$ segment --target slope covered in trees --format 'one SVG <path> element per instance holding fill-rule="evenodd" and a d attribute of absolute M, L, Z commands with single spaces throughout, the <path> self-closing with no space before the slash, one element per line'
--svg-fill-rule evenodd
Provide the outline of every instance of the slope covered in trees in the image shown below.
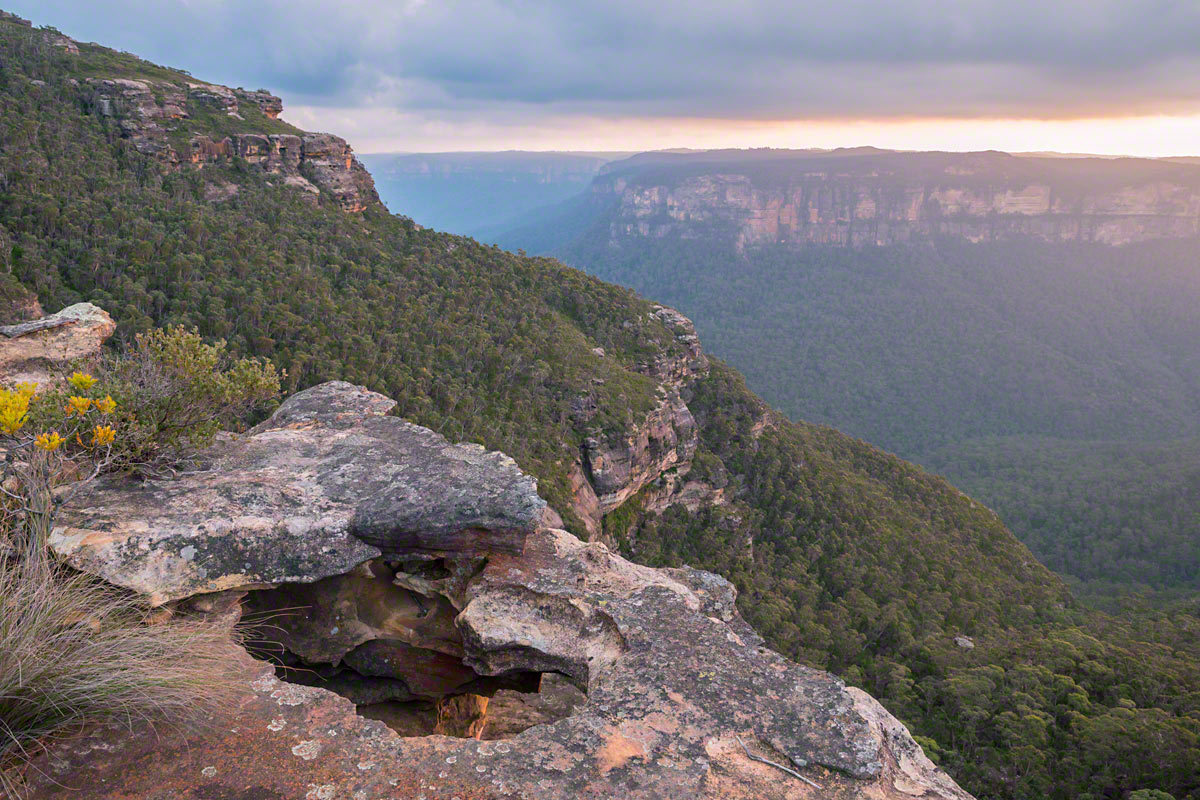
<path fill-rule="evenodd" d="M 730 231 L 715 223 L 699 238 L 676 231 L 649 237 L 615 235 L 609 213 L 592 207 L 591 216 L 575 214 L 575 237 L 550 249 L 589 271 L 677 307 L 693 319 L 708 348 L 744 371 L 751 386 L 791 417 L 830 424 L 933 469 L 989 504 L 1050 568 L 1073 577 L 1111 587 L 1200 590 L 1200 496 L 1187 488 L 1200 466 L 1200 349 L 1200 242 L 1186 237 L 1120 246 L 1016 240 L 975 244 L 949 238 L 888 247 L 755 246 L 738 249 Z M 501 241 L 533 248 L 538 237 L 519 232 Z"/>
<path fill-rule="evenodd" d="M 39 30 L 0 21 L 0 262 L 49 308 L 86 298 L 111 310 L 124 337 L 154 325 L 183 324 L 228 341 L 232 352 L 268 357 L 287 372 L 288 390 L 340 376 L 396 397 L 401 414 L 454 438 L 505 450 L 539 479 L 541 492 L 562 512 L 570 508 L 567 469 L 594 428 L 621 429 L 643 418 L 654 402 L 654 385 L 636 366 L 678 345 L 638 296 L 547 259 L 524 258 L 463 238 L 430 231 L 375 208 L 345 214 L 332 196 L 310 197 L 239 161 L 173 171 L 133 149 L 121 135 L 120 119 L 95 113 L 85 78 L 113 56 L 98 48 L 73 55 L 49 44 Z M 696 475 L 725 482 L 730 504 L 691 513 L 677 505 L 658 518 L 642 514 L 636 496 L 604 520 L 607 535 L 646 562 L 694 564 L 723 572 L 740 586 L 742 609 L 775 648 L 806 663 L 832 668 L 882 698 L 967 787 L 983 798 L 1122 797 L 1131 790 L 1157 787 L 1183 799 L 1200 791 L 1200 651 L 1195 630 L 1162 613 L 1116 618 L 1085 612 L 990 512 L 937 477 L 829 428 L 788 422 L 769 413 L 736 372 L 718 363 L 688 391 L 702 433 Z M 592 391 L 601 412 L 581 430 L 570 413 L 571 400 Z M 215 196 L 207 189 L 230 184 L 239 191 Z M 1143 757 L 1146 741 L 1156 741 L 1153 760 Z M 955 636 L 972 637 L 971 650 L 955 642 Z"/>

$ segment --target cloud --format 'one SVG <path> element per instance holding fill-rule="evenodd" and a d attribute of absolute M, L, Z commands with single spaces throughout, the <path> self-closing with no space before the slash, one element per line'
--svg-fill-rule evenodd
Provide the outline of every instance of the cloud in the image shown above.
<path fill-rule="evenodd" d="M 1200 4 L 1167 0 L 917 0 L 813 2 L 806 0 L 656 0 L 362 0 L 344 3 L 286 0 L 8 0 L 13 10 L 85 40 L 99 40 L 223 83 L 263 85 L 306 107 L 393 109 L 396 113 L 449 121 L 467 114 L 476 119 L 575 115 L 594 118 L 667 117 L 722 120 L 871 119 L 1008 117 L 1047 118 L 1200 112 Z"/>

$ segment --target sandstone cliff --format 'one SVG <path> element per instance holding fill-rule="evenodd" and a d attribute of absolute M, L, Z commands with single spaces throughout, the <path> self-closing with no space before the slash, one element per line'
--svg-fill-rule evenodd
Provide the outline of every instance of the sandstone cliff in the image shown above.
<path fill-rule="evenodd" d="M 96 115 L 109 119 L 139 152 L 153 156 L 169 168 L 198 167 L 239 158 L 270 175 L 278 175 L 285 184 L 312 195 L 314 201 L 324 189 L 344 211 L 358 213 L 370 207 L 381 207 L 373 180 L 345 140 L 332 134 L 303 132 L 278 120 L 283 108 L 281 99 L 264 90 L 249 91 L 195 81 L 181 75 L 178 81 L 140 77 L 89 78 L 79 87 Z M 231 193 L 215 192 L 212 199 L 226 199 Z"/>
<path fill-rule="evenodd" d="M 619 508 L 645 489 L 654 499 L 642 510 L 659 511 L 678 501 L 693 508 L 707 502 L 721 502 L 720 490 L 699 482 L 686 483 L 698 443 L 697 425 L 684 399 L 689 383 L 707 373 L 707 361 L 692 323 L 678 311 L 657 305 L 651 315 L 671 331 L 678 346 L 670 351 L 660 351 L 636 367 L 639 372 L 658 381 L 657 402 L 648 415 L 633 426 L 620 431 L 588 435 L 571 470 L 575 514 L 583 520 L 591 539 L 601 538 L 603 516 Z M 576 423 L 585 426 L 598 409 L 592 399 L 584 395 L 571 405 Z"/>
<path fill-rule="evenodd" d="M 591 187 L 599 203 L 614 207 L 607 219 L 610 241 L 617 246 L 626 238 L 667 237 L 730 239 L 740 248 L 759 245 L 809 246 L 813 245 L 854 246 L 885 245 L 944 236 L 979 242 L 1023 237 L 1043 241 L 1085 241 L 1116 245 L 1161 238 L 1200 236 L 1200 169 L 1194 165 L 1138 160 L 1020 158 L 1000 153 L 887 153 L 868 149 L 828 153 L 741 152 L 635 159 L 615 165 Z"/>
<path fill-rule="evenodd" d="M 447 443 L 434 433 L 386 415 L 392 401 L 349 384 L 332 382 L 298 393 L 248 436 L 224 438 L 206 455 L 206 469 L 161 482 L 108 478 L 68 501 L 52 544 L 73 565 L 135 590 L 174 614 L 216 614 L 232 623 L 245 608 L 270 621 L 253 636 L 275 666 L 255 660 L 231 641 L 228 654 L 244 675 L 236 698 L 198 730 L 95 729 L 52 745 L 28 773 L 34 799 L 75 796 L 82 787 L 94 798 L 539 798 L 716 798 L 759 799 L 969 797 L 925 757 L 903 726 L 868 696 L 828 674 L 794 665 L 767 648 L 737 614 L 733 587 L 720 577 L 690 569 L 656 570 L 631 564 L 608 550 L 543 525 L 536 484 L 503 455 Z"/>

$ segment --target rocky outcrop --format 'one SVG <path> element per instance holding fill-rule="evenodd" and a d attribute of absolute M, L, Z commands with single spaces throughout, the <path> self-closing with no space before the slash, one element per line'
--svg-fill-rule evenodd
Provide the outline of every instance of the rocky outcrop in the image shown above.
<path fill-rule="evenodd" d="M 277 119 L 283 110 L 282 99 L 263 89 L 251 91 L 238 88 L 233 91 L 240 101 L 253 103 L 270 119 Z"/>
<path fill-rule="evenodd" d="M 394 552 L 466 556 L 483 552 L 520 551 L 524 538 L 541 516 L 545 504 L 536 493 L 536 481 L 520 472 L 511 458 L 475 445 L 452 445 L 434 432 L 385 415 L 395 404 L 383 396 L 340 382 L 319 385 L 289 398 L 272 417 L 244 436 L 227 436 L 208 453 L 208 467 L 176 481 L 139 481 L 111 475 L 85 488 L 63 512 L 50 540 L 53 548 L 73 566 L 145 595 L 156 605 L 197 594 L 235 588 L 312 581 L 345 573 L 361 563 Z"/>
<path fill-rule="evenodd" d="M 344 211 L 357 213 L 380 204 L 373 181 L 344 139 L 325 133 L 249 131 L 217 137 L 201 132 L 204 126 L 190 122 L 208 112 L 245 122 L 245 108 L 254 107 L 270 120 L 276 120 L 282 111 L 282 100 L 264 90 L 251 91 L 198 82 L 174 83 L 165 80 L 93 79 L 88 82 L 92 90 L 91 103 L 97 114 L 115 119 L 122 132 L 138 151 L 151 156 L 173 169 L 188 165 L 198 168 L 239 158 L 267 173 L 281 176 L 284 183 L 317 197 L 325 189 Z M 186 140 L 186 147 L 179 148 L 180 131 Z"/>
<path fill-rule="evenodd" d="M 629 170 L 596 180 L 592 191 L 616 206 L 609 224 L 613 244 L 628 238 L 705 238 L 718 235 L 743 247 L 762 245 L 805 246 L 809 245 L 858 246 L 886 245 L 945 236 L 978 242 L 1020 238 L 1048 241 L 1083 241 L 1117 245 L 1152 239 L 1200 236 L 1200 169 L 1192 165 L 1095 159 L 1019 159 L 999 153 L 961 154 L 875 153 L 858 156 L 814 155 L 791 158 L 779 153 L 772 169 L 764 170 L 765 158 L 743 154 L 711 165 L 648 175 Z"/>
<path fill-rule="evenodd" d="M 572 511 L 585 523 L 590 539 L 600 537 L 602 516 L 621 506 L 652 483 L 659 482 L 655 510 L 661 510 L 675 501 L 674 490 L 683 486 L 679 479 L 687 474 L 698 444 L 696 423 L 682 396 L 688 384 L 706 373 L 708 364 L 692 322 L 673 308 L 655 305 L 650 316 L 671 331 L 676 347 L 657 350 L 651 359 L 635 366 L 637 371 L 658 381 L 658 397 L 654 408 L 636 425 L 624 430 L 593 433 L 584 440 L 580 455 L 570 474 L 574 499 Z M 572 404 L 572 413 L 577 423 L 585 424 L 599 411 L 593 398 L 584 395 Z"/>
<path fill-rule="evenodd" d="M 343 209 L 350 212 L 361 212 L 371 204 L 379 204 L 372 178 L 357 160 L 345 140 L 331 134 L 309 133 L 302 137 L 301 163 L 306 167 L 306 172 L 318 186 L 332 193 Z"/>
<path fill-rule="evenodd" d="M 59 380 L 61 372 L 77 360 L 97 356 L 103 343 L 115 331 L 115 323 L 105 311 L 89 303 L 80 303 L 65 308 L 55 314 L 24 322 L 0 327 L 0 373 L 8 385 L 24 382 L 47 384 Z"/>
<path fill-rule="evenodd" d="M 696 425 L 691 413 L 677 391 L 667 390 L 655 408 L 641 424 L 629 431 L 603 437 L 589 437 L 582 447 L 582 466 L 589 483 L 597 498 L 599 511 L 603 515 L 617 508 L 651 482 L 667 471 L 688 467 L 697 445 Z"/>
<path fill-rule="evenodd" d="M 585 544 L 565 531 L 545 528 L 526 533 L 519 548 L 504 536 L 477 534 L 466 549 L 409 537 L 412 528 L 438 532 L 511 528 L 513 517 L 525 524 L 536 503 L 479 510 L 509 493 L 526 499 L 532 483 L 501 456 L 442 443 L 439 436 L 383 415 L 387 400 L 345 384 L 327 384 L 295 397 L 243 441 L 218 444 L 203 479 L 186 476 L 139 490 L 117 483 L 100 484 L 69 511 L 86 519 L 105 518 L 114 540 L 138 532 L 140 557 L 78 559 L 76 549 L 63 550 L 76 564 L 123 586 L 136 586 L 153 600 L 201 592 L 171 605 L 196 612 L 227 607 L 242 592 L 202 594 L 235 583 L 247 590 L 246 609 L 275 611 L 255 638 L 274 637 L 277 669 L 251 659 L 231 642 L 229 655 L 243 666 L 240 696 L 195 731 L 94 730 L 51 746 L 28 773 L 34 799 L 74 796 L 82 786 L 95 798 L 513 798 L 571 800 L 582 797 L 639 799 L 968 798 L 875 701 L 826 673 L 793 664 L 768 649 L 736 612 L 734 589 L 724 578 L 690 569 L 657 570 L 629 563 L 598 543 Z M 221 540 L 223 530 L 241 530 L 247 518 L 286 520 L 300 514 L 379 522 L 365 528 L 310 524 L 292 525 L 285 539 L 240 535 L 237 558 L 206 544 L 204 581 L 193 572 L 202 550 L 185 560 L 174 543 L 188 496 L 196 522 L 189 541 Z M 278 587 L 247 580 L 246 561 L 276 559 L 283 551 L 324 553 Z M 147 514 L 152 496 L 168 508 L 161 519 Z M 147 562 L 159 565 L 155 583 L 145 583 Z M 299 483 L 321 488 L 303 497 L 295 492 Z M 361 562 L 364 548 L 390 551 Z M 379 531 L 407 533 L 382 542 Z M 489 738 L 489 710 L 498 717 Z"/>

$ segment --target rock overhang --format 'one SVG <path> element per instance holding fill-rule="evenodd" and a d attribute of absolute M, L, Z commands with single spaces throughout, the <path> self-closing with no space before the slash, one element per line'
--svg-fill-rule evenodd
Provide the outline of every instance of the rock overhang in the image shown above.
<path fill-rule="evenodd" d="M 58 797 L 64 762 L 106 798 L 239 796 L 240 786 L 262 786 L 266 796 L 327 796 L 403 796 L 401 784 L 430 797 L 519 797 L 566 800 L 587 796 L 653 800 L 920 797 L 970 799 L 925 757 L 906 730 L 874 700 L 827 673 L 795 664 L 770 650 L 737 613 L 735 588 L 721 577 L 690 568 L 654 569 L 629 562 L 604 546 L 540 524 L 545 508 L 534 483 L 506 456 L 472 445 L 454 445 L 429 430 L 387 416 L 394 403 L 361 387 L 334 381 L 292 396 L 269 419 L 243 436 L 224 436 L 206 455 L 206 470 L 169 481 L 138 483 L 122 477 L 99 480 L 71 500 L 52 544 L 71 564 L 162 603 L 229 588 L 252 589 L 245 607 L 297 604 L 305 609 L 278 642 L 304 663 L 327 665 L 333 682 L 362 681 L 342 694 L 284 683 L 247 660 L 245 702 L 217 712 L 211 729 L 186 736 L 170 757 L 205 762 L 197 781 L 183 781 L 134 735 L 45 766 L 58 782 L 42 782 L 33 797 Z M 355 714 L 348 698 L 465 699 L 482 687 L 515 686 L 546 671 L 564 674 L 587 695 L 568 715 L 521 730 L 499 743 L 438 736 L 401 736 Z M 224 756 L 242 746 L 243 731 L 256 731 L 253 759 Z M 749 759 L 750 747 L 775 766 Z M 231 659 L 247 656 L 231 642 Z"/>
<path fill-rule="evenodd" d="M 535 529 L 545 507 L 533 478 L 524 474 L 510 458 L 475 445 L 452 444 L 436 433 L 386 415 L 395 405 L 389 398 L 343 382 L 331 382 L 294 394 L 269 419 L 243 436 L 225 436 L 207 452 L 205 469 L 167 480 L 136 480 L 126 476 L 107 476 L 82 489 L 63 509 L 51 536 L 51 547 L 71 565 L 146 596 L 155 605 L 205 592 L 315 580 L 345 573 L 357 565 L 390 552 L 472 555 L 494 552 L 519 552 L 526 536 Z"/>

